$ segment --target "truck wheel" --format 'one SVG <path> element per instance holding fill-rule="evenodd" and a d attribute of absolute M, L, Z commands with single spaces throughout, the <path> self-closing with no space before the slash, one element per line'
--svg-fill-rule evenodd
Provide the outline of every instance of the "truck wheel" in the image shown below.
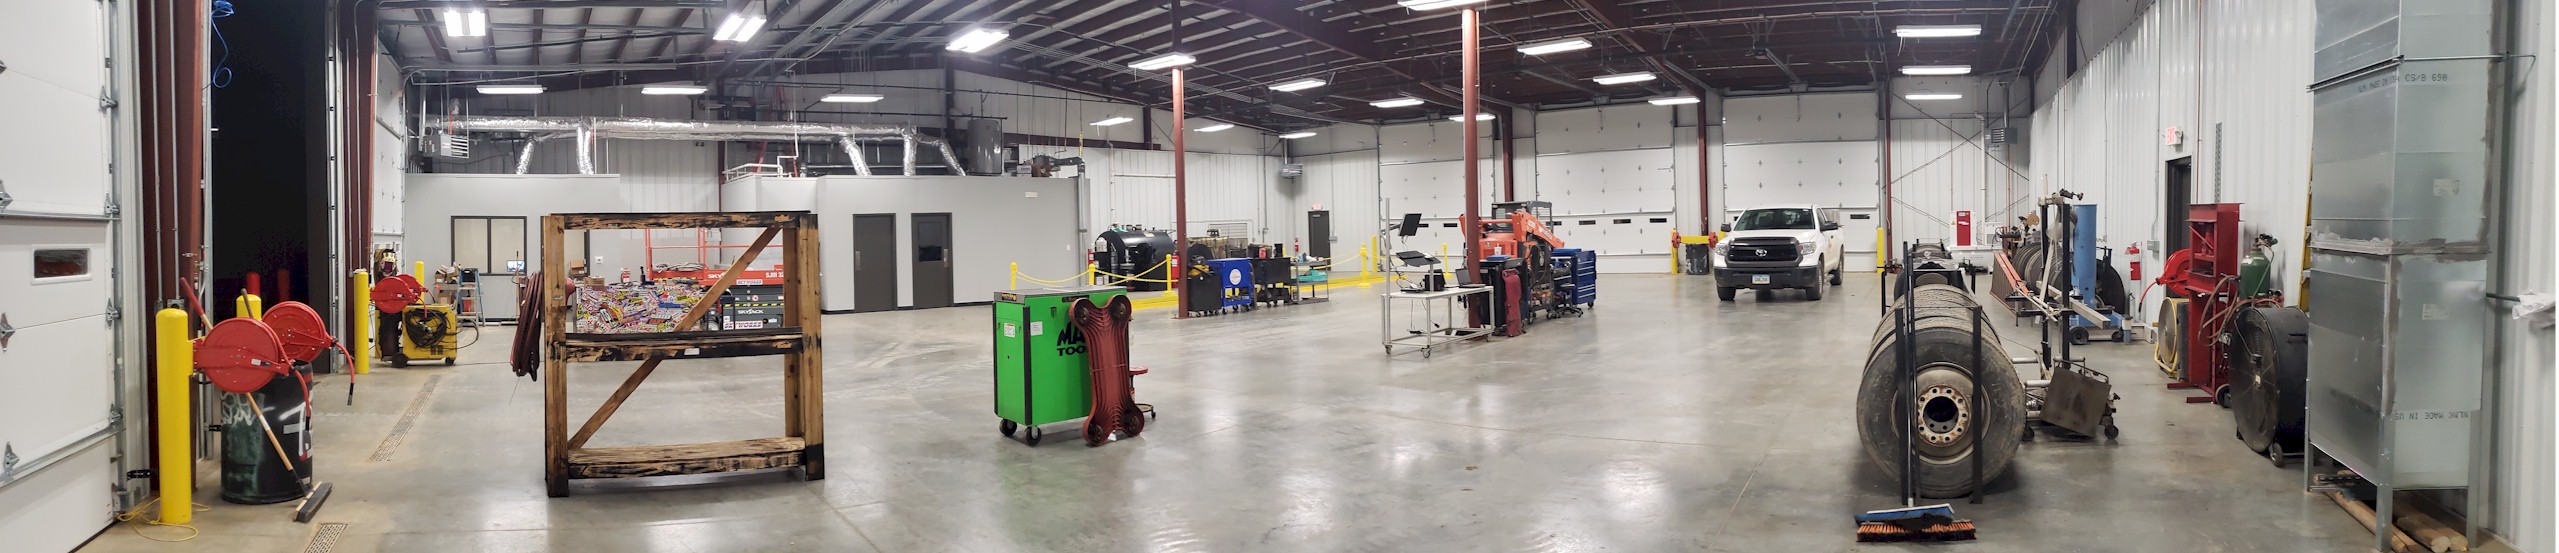
<path fill-rule="evenodd" d="M 1717 296 L 1720 301 L 1730 302 L 1735 300 L 1736 293 L 1736 289 L 1732 287 L 1717 287 Z"/>
<path fill-rule="evenodd" d="M 1844 269 L 1834 269 L 1830 272 L 1828 284 L 1835 286 L 1842 285 Z"/>
<path fill-rule="evenodd" d="M 1824 287 L 1818 284 L 1803 289 L 1805 297 L 1808 301 L 1819 301 L 1823 299 L 1824 295 Z"/>

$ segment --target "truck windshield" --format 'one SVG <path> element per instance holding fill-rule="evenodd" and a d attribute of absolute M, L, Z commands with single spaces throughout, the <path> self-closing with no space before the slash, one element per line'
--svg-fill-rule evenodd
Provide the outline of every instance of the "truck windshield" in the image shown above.
<path fill-rule="evenodd" d="M 1766 230 L 1809 230 L 1817 228 L 1811 210 L 1798 208 L 1785 209 L 1756 209 L 1745 212 L 1732 225 L 1733 231 Z"/>

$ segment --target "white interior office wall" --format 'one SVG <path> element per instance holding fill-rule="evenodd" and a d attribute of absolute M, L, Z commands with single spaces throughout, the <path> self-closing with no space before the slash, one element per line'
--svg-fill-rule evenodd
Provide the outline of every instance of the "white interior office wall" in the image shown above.
<path fill-rule="evenodd" d="M 894 176 L 816 178 L 749 177 L 732 182 L 721 192 L 729 199 L 759 211 L 809 210 L 819 217 L 822 273 L 821 303 L 826 311 L 850 311 L 855 305 L 852 217 L 858 214 L 897 214 L 897 250 L 912 253 L 914 213 L 951 213 L 952 300 L 962 303 L 989 302 L 995 292 L 1012 288 L 1010 269 L 1015 262 L 1026 275 L 1051 279 L 1076 274 L 1084 268 L 1086 241 L 1076 235 L 1072 179 L 1016 177 Z M 913 255 L 898 255 L 897 260 L 899 288 L 898 306 L 913 306 Z"/>
<path fill-rule="evenodd" d="M 528 269 L 542 266 L 540 216 L 561 213 L 603 213 L 660 211 L 638 208 L 625 202 L 619 176 L 546 174 L 521 175 L 451 174 L 409 174 L 403 207 L 405 225 L 403 261 L 439 266 L 453 264 L 452 221 L 455 216 L 524 216 L 527 231 L 524 256 Z M 591 231 L 587 247 L 593 274 L 613 279 L 625 267 L 637 273 L 646 265 L 639 231 Z M 492 319 L 513 319 L 517 297 L 506 276 L 492 271 L 482 289 L 485 316 Z M 658 231 L 664 234 L 683 233 L 685 243 L 693 241 L 691 231 Z"/>
<path fill-rule="evenodd" d="M 2168 160 L 2195 155 L 2194 201 L 2242 203 L 2243 233 L 2275 236 L 2275 285 L 2292 293 L 2300 281 L 2307 199 L 2312 189 L 2308 167 L 2311 45 L 2315 14 L 2312 0 L 2277 0 L 2260 2 L 2153 2 L 2113 43 L 2104 45 L 2076 75 L 2064 75 L 2063 59 L 2044 67 L 2037 83 L 2051 98 L 2036 109 L 2026 147 L 2035 190 L 2072 189 L 2101 204 L 2100 228 L 2109 246 L 2162 239 L 2170 227 L 2161 207 L 2161 166 Z M 2523 552 L 2559 552 L 2552 536 L 2553 453 L 2551 332 L 2500 319 L 2496 441 L 2487 524 Z M 2506 222 L 2515 241 L 2504 249 L 2514 256 L 2504 272 L 2510 294 L 2552 291 L 2551 160 L 2551 72 L 2533 69 L 2518 114 L 2518 153 Z M 2550 8 L 2543 2 L 2520 2 L 2525 52 L 2550 60 Z M 2162 132 L 2170 125 L 2187 132 L 2182 148 L 2165 145 Z M 2147 248 L 2143 257 L 2153 268 L 2168 253 Z M 2117 264 L 2131 259 L 2118 251 Z"/>
<path fill-rule="evenodd" d="M 14 468 L 0 475 L 0 540 L 9 550 L 69 551 L 110 523 L 117 484 L 115 411 L 121 409 L 117 358 L 139 349 L 116 341 L 119 334 L 136 339 L 148 336 L 147 315 L 128 294 L 119 309 L 134 315 L 114 320 L 107 313 L 119 292 L 132 289 L 114 277 L 116 264 L 133 256 L 116 249 L 117 224 L 108 217 L 112 193 L 132 188 L 108 169 L 118 162 L 119 146 L 131 147 L 116 110 L 102 108 L 130 83 L 130 75 L 118 79 L 106 69 L 111 52 L 129 52 L 129 39 L 108 29 L 129 28 L 131 13 L 116 2 L 39 2 L 16 5 L 0 21 L 0 58 L 9 65 L 0 74 L 0 136 L 0 187 L 12 200 L 0 209 L 0 313 L 18 333 L 0 348 L 0 449 L 14 456 Z M 84 273 L 37 278 L 36 250 L 77 250 L 88 257 Z M 117 203 L 128 213 L 137 212 L 139 203 L 129 197 Z M 149 420 L 133 412 L 124 421 Z M 139 236 L 128 227 L 121 236 Z"/>
<path fill-rule="evenodd" d="M 1765 205 L 1808 204 L 1843 208 L 1844 267 L 1874 266 L 1876 214 L 1881 199 L 1876 94 L 1872 92 L 1847 92 L 1738 97 L 1726 98 L 1722 104 L 1724 116 L 1721 197 L 1722 213 L 1715 214 L 1718 223 L 1729 222 L 1737 211 Z"/>
<path fill-rule="evenodd" d="M 1682 165 L 1675 144 L 1680 133 L 1674 107 L 1634 104 L 1536 113 L 1537 134 L 1534 165 L 1538 178 L 1537 199 L 1554 203 L 1555 218 L 1547 223 L 1567 246 L 1592 250 L 1600 256 L 1599 271 L 1617 273 L 1657 273 L 1670 271 L 1671 235 L 1677 227 L 1677 169 Z"/>

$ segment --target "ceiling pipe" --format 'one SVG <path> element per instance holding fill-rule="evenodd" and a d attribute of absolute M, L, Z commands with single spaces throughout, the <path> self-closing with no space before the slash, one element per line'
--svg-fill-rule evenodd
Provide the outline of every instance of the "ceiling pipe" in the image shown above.
<path fill-rule="evenodd" d="M 593 174 L 591 149 L 594 138 L 613 138 L 647 140 L 828 142 L 841 144 L 854 159 L 862 159 L 855 143 L 897 141 L 906 145 L 901 167 L 906 175 L 916 175 L 918 146 L 933 146 L 951 168 L 958 168 L 957 155 L 945 140 L 924 135 L 912 126 L 750 121 L 673 121 L 643 118 L 597 117 L 536 117 L 459 116 L 441 123 L 454 131 L 523 132 L 550 135 L 565 133 L 579 136 L 580 174 Z M 856 171 L 867 175 L 867 168 Z"/>

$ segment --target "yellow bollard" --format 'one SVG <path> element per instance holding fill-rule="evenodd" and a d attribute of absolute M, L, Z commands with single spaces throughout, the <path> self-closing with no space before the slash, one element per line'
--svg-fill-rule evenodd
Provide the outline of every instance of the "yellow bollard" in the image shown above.
<path fill-rule="evenodd" d="M 1101 276 L 1099 271 L 1097 262 L 1088 261 L 1087 274 L 1089 284 L 1097 286 L 1101 284 Z M 1137 277 L 1143 275 L 1133 275 Z"/>
<path fill-rule="evenodd" d="M 255 320 L 262 320 L 263 307 L 261 298 L 254 294 L 243 294 L 235 299 L 235 317 L 247 318 Z"/>
<path fill-rule="evenodd" d="M 1364 289 L 1371 287 L 1369 281 L 1372 277 L 1373 259 L 1368 245 L 1363 245 L 1358 252 L 1360 269 L 1357 287 Z"/>
<path fill-rule="evenodd" d="M 1008 289 L 1020 289 L 1019 282 L 1020 277 L 1019 272 L 1019 264 L 1017 262 L 1009 264 L 1009 285 Z"/>
<path fill-rule="evenodd" d="M 375 329 L 375 309 L 370 300 L 371 281 L 369 271 L 359 270 L 353 272 L 350 295 L 358 304 L 352 323 L 354 336 L 344 342 L 353 349 L 348 353 L 352 358 L 352 373 L 359 375 L 368 374 L 374 349 Z"/>
<path fill-rule="evenodd" d="M 1166 274 L 1167 286 L 1167 297 L 1173 298 L 1177 309 L 1181 306 L 1179 297 L 1183 282 L 1183 273 L 1174 255 L 1166 254 L 1164 263 L 1167 268 Z"/>
<path fill-rule="evenodd" d="M 1885 229 L 1879 227 L 1876 231 L 1876 243 L 1878 246 L 1878 250 L 1875 261 L 1876 263 L 1876 272 L 1879 274 L 1883 273 L 1887 264 L 1888 252 L 1893 251 L 1886 241 L 1886 234 Z"/>
<path fill-rule="evenodd" d="M 189 524 L 192 517 L 193 465 L 191 407 L 192 344 L 190 340 L 189 316 L 184 310 L 169 308 L 158 311 L 155 317 L 156 350 L 158 355 L 156 382 L 158 397 L 155 422 L 158 451 L 155 474 L 160 496 L 158 519 L 161 524 Z"/>
<path fill-rule="evenodd" d="M 414 266 L 413 277 L 419 279 L 422 284 L 426 282 L 427 277 L 426 270 L 426 264 L 422 261 L 415 261 Z"/>

